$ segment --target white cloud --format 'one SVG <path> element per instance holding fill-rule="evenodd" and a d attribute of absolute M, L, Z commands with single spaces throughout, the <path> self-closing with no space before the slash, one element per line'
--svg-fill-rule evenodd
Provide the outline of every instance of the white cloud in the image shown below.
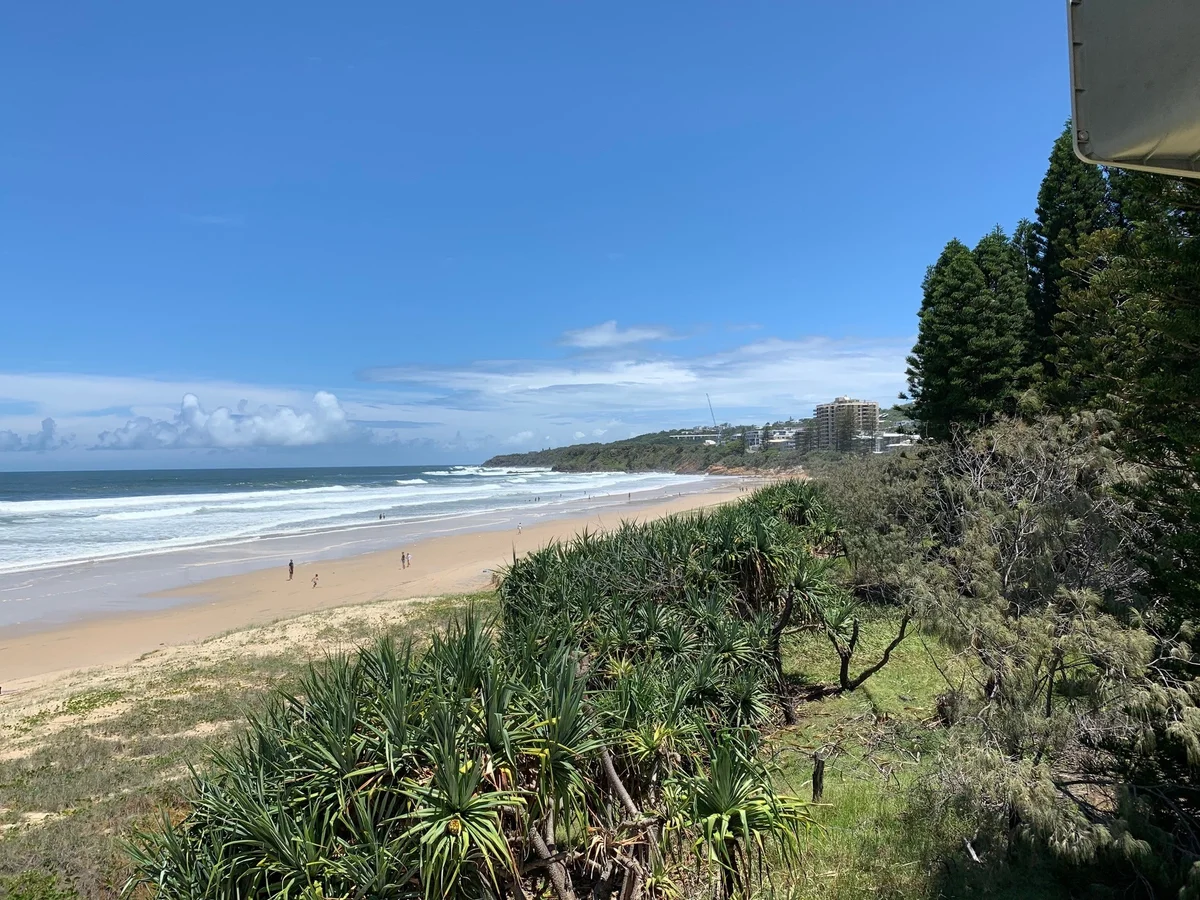
<path fill-rule="evenodd" d="M 0 452 L 9 451 L 22 451 L 43 452 L 71 446 L 72 439 L 60 437 L 57 432 L 57 426 L 54 419 L 47 417 L 42 421 L 40 430 L 35 432 L 23 435 L 11 430 L 0 431 Z"/>
<path fill-rule="evenodd" d="M 177 411 L 180 397 L 187 393 L 202 393 L 208 402 L 220 406 L 235 406 L 243 400 L 253 405 L 302 405 L 311 398 L 313 392 L 275 386 L 215 380 L 204 381 L 120 376 L 104 376 L 70 373 L 0 373 L 0 397 L 31 401 L 46 413 L 54 416 L 59 425 L 75 416 L 86 415 L 117 405 L 132 409 L 139 415 L 163 418 L 171 416 Z M 125 419 L 119 418 L 112 424 L 121 424 Z"/>
<path fill-rule="evenodd" d="M 0 440 L 10 446 L 34 446 L 42 420 L 52 418 L 59 434 L 76 435 L 75 450 L 65 448 L 52 458 L 70 465 L 94 465 L 98 455 L 83 452 L 89 446 L 141 448 L 137 464 L 167 464 L 191 447 L 195 458 L 210 448 L 318 447 L 345 441 L 345 449 L 312 450 L 308 458 L 336 461 L 359 453 L 399 463 L 482 459 L 505 448 L 557 445 L 708 422 L 707 392 L 720 420 L 746 423 L 810 413 L 813 405 L 844 393 L 887 402 L 905 385 L 905 361 L 912 339 L 862 340 L 814 337 L 789 340 L 763 339 L 704 354 L 667 354 L 633 346 L 552 359 L 485 360 L 461 365 L 379 367 L 362 372 L 359 385 L 341 386 L 314 399 L 312 388 L 217 381 L 100 376 L 81 374 L 0 372 Z M 36 464 L 36 455 L 7 455 L 8 465 Z M 281 449 L 270 459 L 301 459 L 291 450 Z M 179 403 L 185 394 L 200 399 Z"/>
<path fill-rule="evenodd" d="M 146 449 L 284 447 L 308 446 L 347 439 L 353 431 L 341 402 L 332 394 L 320 390 L 312 399 L 311 408 L 300 412 L 289 406 L 263 405 L 251 413 L 245 400 L 238 404 L 238 412 L 223 406 L 207 412 L 194 393 L 185 394 L 177 414 L 170 421 L 142 416 L 135 417 L 119 428 L 100 432 L 94 449 Z"/>
<path fill-rule="evenodd" d="M 673 340 L 677 337 L 670 329 L 658 326 L 637 326 L 621 329 L 614 319 L 593 326 L 565 332 L 560 341 L 563 345 L 585 349 L 601 349 L 625 346 L 653 341 Z"/>
<path fill-rule="evenodd" d="M 431 403 L 443 408 L 527 417 L 558 415 L 598 426 L 614 416 L 628 423 L 630 414 L 702 413 L 707 419 L 707 393 L 720 418 L 733 419 L 741 416 L 807 414 L 813 405 L 844 393 L 880 401 L 892 397 L 905 383 L 905 359 L 912 343 L 911 338 L 861 341 L 813 337 L 795 340 L 767 339 L 720 352 L 692 357 L 668 356 L 542 361 L 485 361 L 462 367 L 400 367 L 372 369 L 362 374 L 365 379 L 438 395 Z"/>

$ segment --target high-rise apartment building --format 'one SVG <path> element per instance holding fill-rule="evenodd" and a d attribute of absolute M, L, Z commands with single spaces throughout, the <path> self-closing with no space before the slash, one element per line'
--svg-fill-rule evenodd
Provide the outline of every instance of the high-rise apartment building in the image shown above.
<path fill-rule="evenodd" d="M 872 452 L 875 448 L 875 440 L 879 430 L 879 406 L 877 402 L 859 400 L 844 396 L 836 398 L 832 403 L 818 404 L 816 408 L 811 444 L 813 450 Z"/>

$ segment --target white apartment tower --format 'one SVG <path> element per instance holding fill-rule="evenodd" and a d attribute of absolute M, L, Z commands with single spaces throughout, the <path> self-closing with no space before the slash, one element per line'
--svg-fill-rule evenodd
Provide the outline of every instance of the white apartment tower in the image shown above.
<path fill-rule="evenodd" d="M 836 398 L 832 403 L 818 404 L 815 412 L 813 449 L 846 452 L 858 450 L 873 451 L 876 436 L 879 431 L 879 406 L 877 402 L 859 400 L 845 396 Z"/>

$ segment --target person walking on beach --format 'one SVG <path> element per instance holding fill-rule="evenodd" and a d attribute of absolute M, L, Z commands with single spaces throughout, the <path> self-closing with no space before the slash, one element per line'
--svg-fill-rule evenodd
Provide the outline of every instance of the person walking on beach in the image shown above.
<path fill-rule="evenodd" d="M 517 528 L 518 534 L 522 534 L 522 526 L 520 522 L 517 523 Z"/>
<path fill-rule="evenodd" d="M 312 587 L 315 589 L 318 585 L 319 574 L 314 574 L 312 581 Z"/>
<path fill-rule="evenodd" d="M 289 574 L 288 576 L 288 580 L 292 580 L 294 575 L 294 560 L 289 560 L 288 569 Z"/>
<path fill-rule="evenodd" d="M 401 556 L 401 565 L 402 569 L 407 568 L 407 553 L 402 551 Z"/>
<path fill-rule="evenodd" d="M 411 553 L 406 552 L 404 555 L 407 567 L 411 567 L 412 563 Z"/>

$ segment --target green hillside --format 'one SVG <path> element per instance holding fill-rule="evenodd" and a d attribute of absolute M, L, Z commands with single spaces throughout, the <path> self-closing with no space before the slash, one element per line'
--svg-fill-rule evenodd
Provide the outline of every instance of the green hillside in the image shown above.
<path fill-rule="evenodd" d="M 588 443 L 544 450 L 495 456 L 485 462 L 489 466 L 548 466 L 564 472 L 603 471 L 666 471 L 690 473 L 707 471 L 714 468 L 762 471 L 794 467 L 800 464 L 801 454 L 795 451 L 766 450 L 747 455 L 741 435 L 750 426 L 735 426 L 724 430 L 738 437 L 724 441 L 719 446 L 677 437 L 685 432 L 677 431 L 659 432 L 608 443 Z"/>

